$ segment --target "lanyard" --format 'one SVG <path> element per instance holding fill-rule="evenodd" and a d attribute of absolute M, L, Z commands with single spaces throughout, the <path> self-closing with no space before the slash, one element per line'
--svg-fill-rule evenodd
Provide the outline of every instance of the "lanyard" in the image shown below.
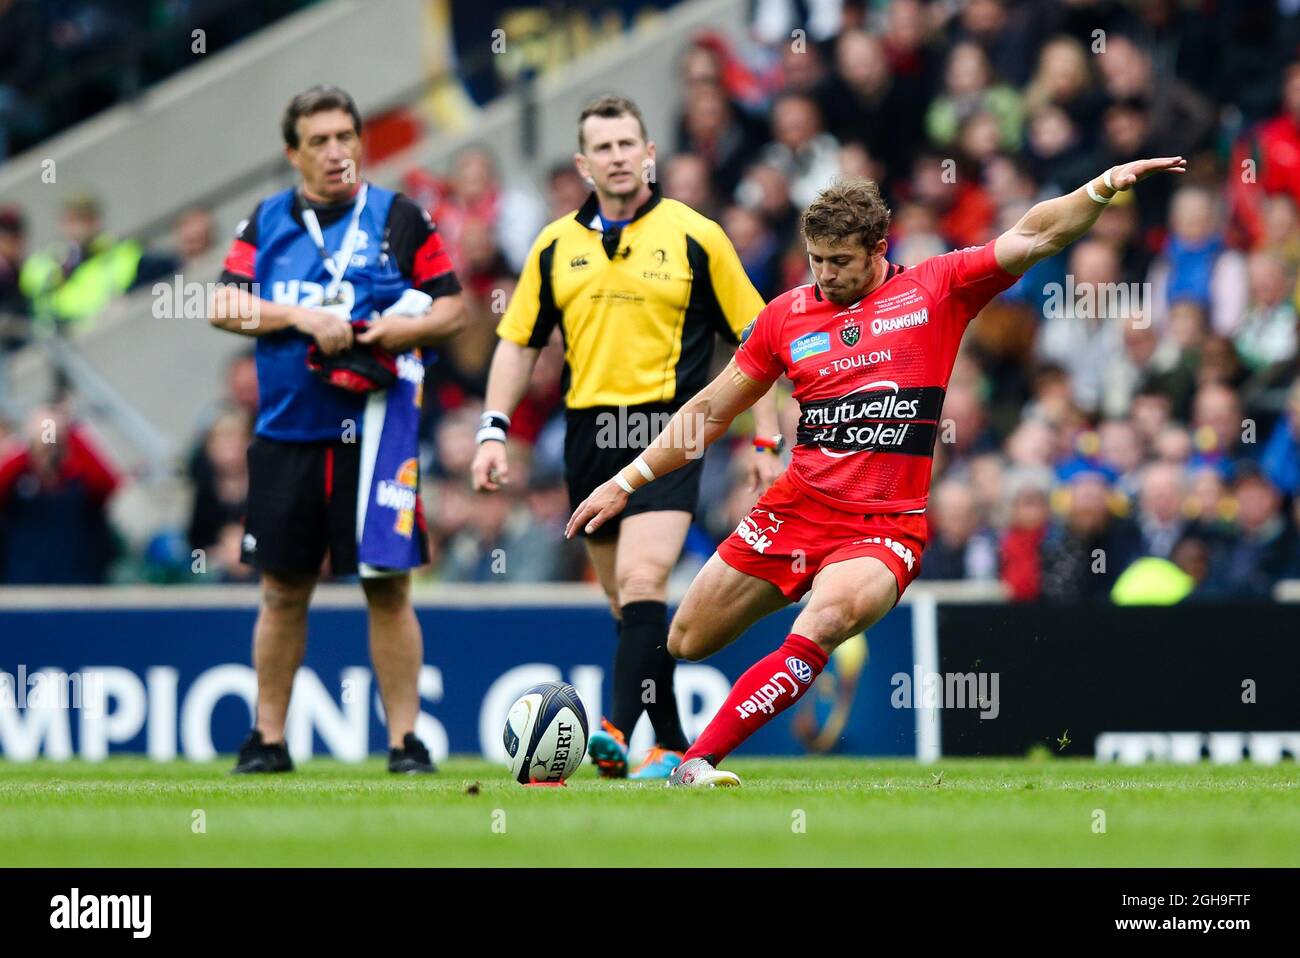
<path fill-rule="evenodd" d="M 351 219 L 340 250 L 331 258 L 326 251 L 323 234 L 315 211 L 300 193 L 302 204 L 300 210 L 305 227 L 332 278 L 325 292 L 324 300 L 328 303 L 336 297 L 349 264 L 355 251 L 359 236 L 359 221 L 367 199 L 368 184 L 363 183 L 358 191 Z"/>

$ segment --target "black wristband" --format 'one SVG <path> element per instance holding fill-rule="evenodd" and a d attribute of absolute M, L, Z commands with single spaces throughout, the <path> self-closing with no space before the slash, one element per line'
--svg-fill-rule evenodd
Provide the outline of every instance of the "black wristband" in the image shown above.
<path fill-rule="evenodd" d="M 478 444 L 491 440 L 504 442 L 510 425 L 510 418 L 503 414 L 493 411 L 487 411 L 482 414 L 479 428 L 476 434 L 476 440 Z"/>

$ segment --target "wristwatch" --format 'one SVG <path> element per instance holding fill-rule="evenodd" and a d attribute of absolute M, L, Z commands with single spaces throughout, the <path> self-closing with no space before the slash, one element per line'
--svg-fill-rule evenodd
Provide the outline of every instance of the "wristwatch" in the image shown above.
<path fill-rule="evenodd" d="M 768 451 L 775 455 L 779 455 L 784 451 L 785 445 L 785 439 L 782 435 L 778 434 L 770 437 L 764 437 L 756 436 L 753 441 L 755 451 Z"/>

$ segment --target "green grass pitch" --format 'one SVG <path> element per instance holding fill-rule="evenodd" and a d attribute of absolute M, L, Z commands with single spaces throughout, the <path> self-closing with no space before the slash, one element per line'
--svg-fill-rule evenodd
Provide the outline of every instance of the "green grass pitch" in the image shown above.
<path fill-rule="evenodd" d="M 740 759 L 727 763 L 745 782 L 740 790 L 667 790 L 659 783 L 601 781 L 585 766 L 567 788 L 522 788 L 507 779 L 503 770 L 478 760 L 452 758 L 435 778 L 394 778 L 377 758 L 359 766 L 315 759 L 288 776 L 238 778 L 227 775 L 228 764 L 157 763 L 118 757 L 103 763 L 0 763 L 0 866 L 831 866 L 1300 866 L 1300 773 L 1293 761 L 1277 766 L 1106 766 L 1083 760 L 1007 761 L 945 759 L 935 765 L 845 758 Z"/>

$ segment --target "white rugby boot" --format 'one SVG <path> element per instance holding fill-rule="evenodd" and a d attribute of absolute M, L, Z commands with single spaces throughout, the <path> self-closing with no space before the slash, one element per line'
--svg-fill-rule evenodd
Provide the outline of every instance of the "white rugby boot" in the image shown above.
<path fill-rule="evenodd" d="M 697 758 L 684 762 L 673 769 L 667 783 L 669 787 L 681 786 L 700 787 L 739 787 L 741 783 L 739 777 L 729 771 L 716 769 L 704 758 Z"/>

